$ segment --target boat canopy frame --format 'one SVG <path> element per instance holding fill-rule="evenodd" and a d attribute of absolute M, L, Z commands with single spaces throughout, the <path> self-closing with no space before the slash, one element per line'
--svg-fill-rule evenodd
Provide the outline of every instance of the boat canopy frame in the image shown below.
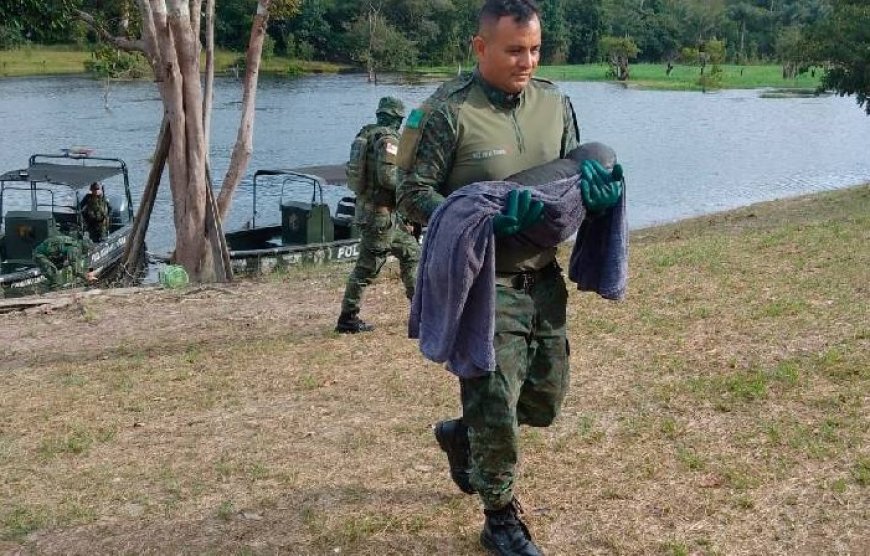
<path fill-rule="evenodd" d="M 72 207 L 76 213 L 80 213 L 79 200 L 79 191 L 94 182 L 99 182 L 119 175 L 123 177 L 124 194 L 126 202 L 128 219 L 133 220 L 133 206 L 127 164 L 119 158 L 97 157 L 65 150 L 64 154 L 34 154 L 29 157 L 28 168 L 8 171 L 0 175 L 0 227 L 5 219 L 4 198 L 6 190 L 29 191 L 31 198 L 31 211 L 37 211 L 40 207 L 38 192 L 48 192 L 51 196 L 51 206 L 53 213 L 55 208 L 54 193 L 51 189 L 38 187 L 44 183 L 68 187 L 76 194 L 76 207 Z M 6 183 L 29 182 L 29 187 L 6 186 Z M 57 163 L 61 160 L 81 162 L 80 164 L 64 163 Z"/>
<path fill-rule="evenodd" d="M 256 224 L 258 213 L 258 198 L 257 194 L 258 184 L 258 178 L 265 176 L 271 176 L 275 177 L 286 176 L 281 182 L 281 193 L 278 205 L 283 204 L 286 186 L 291 182 L 301 182 L 312 187 L 311 199 L 310 204 L 315 205 L 319 192 L 320 203 L 324 205 L 323 185 L 339 185 L 341 182 L 330 175 L 326 177 L 321 176 L 320 172 L 336 172 L 339 167 L 343 173 L 343 166 L 318 166 L 295 169 L 266 169 L 258 170 L 254 173 L 252 181 L 252 208 L 251 229 L 256 229 Z"/>

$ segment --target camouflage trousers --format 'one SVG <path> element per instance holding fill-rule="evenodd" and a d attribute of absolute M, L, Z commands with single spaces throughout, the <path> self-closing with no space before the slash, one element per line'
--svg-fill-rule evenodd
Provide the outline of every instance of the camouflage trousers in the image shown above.
<path fill-rule="evenodd" d="M 391 254 L 399 260 L 401 277 L 408 300 L 413 297 L 416 279 L 417 266 L 420 256 L 420 246 L 415 238 L 396 223 L 396 217 L 389 213 L 370 212 L 365 215 L 363 221 L 359 224 L 360 230 L 359 256 L 353 269 L 348 277 L 341 309 L 342 313 L 351 313 L 359 311 L 364 290 L 377 277 L 387 258 Z"/>
<path fill-rule="evenodd" d="M 548 427 L 558 415 L 569 384 L 568 343 L 566 336 L 566 316 L 567 290 L 559 267 L 555 263 L 524 279 L 524 275 L 496 279 L 496 317 L 494 342 L 497 366 L 495 371 L 483 377 L 460 380 L 464 422 L 469 428 L 472 466 L 471 483 L 479 494 L 486 509 L 494 510 L 506 506 L 513 497 L 515 470 L 519 457 L 518 441 L 519 425 Z"/>
<path fill-rule="evenodd" d="M 46 280 L 45 288 L 50 289 L 60 288 L 69 286 L 84 285 L 85 281 L 81 277 L 86 271 L 84 265 L 84 261 L 80 258 L 74 257 L 67 265 L 63 259 L 54 261 L 42 254 L 36 254 L 34 259 Z"/>

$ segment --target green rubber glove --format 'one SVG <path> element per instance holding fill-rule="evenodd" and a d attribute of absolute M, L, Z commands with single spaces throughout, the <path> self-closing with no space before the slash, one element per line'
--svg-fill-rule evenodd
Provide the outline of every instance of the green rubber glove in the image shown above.
<path fill-rule="evenodd" d="M 532 201 L 530 189 L 514 189 L 509 192 L 503 212 L 493 217 L 493 231 L 496 236 L 503 237 L 517 234 L 541 220 L 543 214 L 544 204 L 540 201 Z"/>
<path fill-rule="evenodd" d="M 585 160 L 581 166 L 581 177 L 580 186 L 583 201 L 588 211 L 595 213 L 608 209 L 618 202 L 623 192 L 624 178 L 623 170 L 620 164 L 615 164 L 612 172 L 608 171 L 598 162 L 594 160 Z"/>

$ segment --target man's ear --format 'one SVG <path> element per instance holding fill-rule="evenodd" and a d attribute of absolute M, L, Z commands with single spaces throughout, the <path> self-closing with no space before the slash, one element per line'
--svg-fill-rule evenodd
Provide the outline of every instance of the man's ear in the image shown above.
<path fill-rule="evenodd" d="M 472 39 L 472 43 L 473 51 L 479 60 L 485 53 L 486 45 L 485 39 L 480 35 L 475 35 Z"/>

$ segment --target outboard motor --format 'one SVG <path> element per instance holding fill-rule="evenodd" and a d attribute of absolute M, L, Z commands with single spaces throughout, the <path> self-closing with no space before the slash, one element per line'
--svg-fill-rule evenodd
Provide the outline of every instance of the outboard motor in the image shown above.
<path fill-rule="evenodd" d="M 359 238 L 359 227 L 355 225 L 354 220 L 356 201 L 355 197 L 351 196 L 346 196 L 341 199 L 337 206 L 337 212 L 333 220 L 335 224 L 335 240 Z"/>
<path fill-rule="evenodd" d="M 123 195 L 114 195 L 106 197 L 110 210 L 109 220 L 110 224 L 110 231 L 113 231 L 129 223 L 127 200 Z"/>

